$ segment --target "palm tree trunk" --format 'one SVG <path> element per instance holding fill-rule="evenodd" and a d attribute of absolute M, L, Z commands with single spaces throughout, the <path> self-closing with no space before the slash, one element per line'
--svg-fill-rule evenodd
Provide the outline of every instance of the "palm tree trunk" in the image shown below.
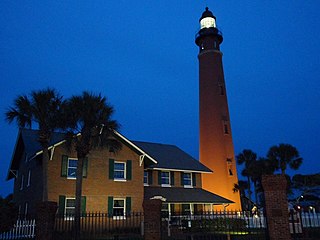
<path fill-rule="evenodd" d="M 254 187 L 255 201 L 258 206 L 259 204 L 258 203 L 257 190 L 257 181 L 253 181 Z"/>
<path fill-rule="evenodd" d="M 43 151 L 42 158 L 42 178 L 43 180 L 42 199 L 43 202 L 48 201 L 48 167 L 49 157 L 48 146 L 44 146 L 42 150 Z M 48 145 L 47 143 L 46 145 Z"/>
<path fill-rule="evenodd" d="M 248 187 L 248 197 L 251 203 L 252 199 L 252 198 L 251 195 L 252 197 L 251 185 L 250 181 L 250 177 L 247 177 Z"/>
<path fill-rule="evenodd" d="M 75 206 L 75 222 L 74 220 L 75 226 L 74 225 L 75 234 L 75 240 L 79 240 L 80 238 L 80 224 L 81 206 L 82 189 L 83 171 L 83 167 L 84 157 L 78 157 L 78 162 L 76 175 L 76 187 Z"/>

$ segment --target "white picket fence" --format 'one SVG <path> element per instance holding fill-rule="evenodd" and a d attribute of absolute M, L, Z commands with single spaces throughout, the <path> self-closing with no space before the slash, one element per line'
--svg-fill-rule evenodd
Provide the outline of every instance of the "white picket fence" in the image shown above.
<path fill-rule="evenodd" d="M 17 220 L 17 221 L 13 228 L 9 231 L 4 233 L 0 233 L 0 240 L 23 239 L 28 238 L 34 238 L 35 236 L 35 226 L 36 228 L 35 220 Z"/>

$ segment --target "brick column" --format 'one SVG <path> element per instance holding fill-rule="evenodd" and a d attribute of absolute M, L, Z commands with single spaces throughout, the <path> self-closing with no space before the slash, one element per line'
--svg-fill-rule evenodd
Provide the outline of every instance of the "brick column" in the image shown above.
<path fill-rule="evenodd" d="M 270 240 L 290 240 L 291 238 L 289 230 L 288 204 L 286 191 L 287 189 L 287 181 L 284 175 L 263 175 L 262 178 L 262 185 L 264 190 L 266 211 L 267 221 Z"/>
<path fill-rule="evenodd" d="M 158 199 L 153 199 L 151 200 L 144 200 L 143 204 L 144 214 L 144 240 L 161 240 L 161 209 L 162 201 Z"/>
<path fill-rule="evenodd" d="M 46 202 L 40 202 L 37 207 L 36 220 L 36 240 L 53 240 L 53 232 L 54 228 L 55 216 L 57 208 L 57 203 L 48 201 Z"/>

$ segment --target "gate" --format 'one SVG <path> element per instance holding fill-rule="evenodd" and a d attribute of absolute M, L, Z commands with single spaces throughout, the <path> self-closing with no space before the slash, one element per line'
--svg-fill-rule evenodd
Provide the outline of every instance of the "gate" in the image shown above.
<path fill-rule="evenodd" d="M 297 211 L 291 210 L 289 214 L 289 226 L 292 239 L 297 240 L 316 240 L 320 239 L 320 213 L 310 211 Z"/>
<path fill-rule="evenodd" d="M 168 216 L 162 217 L 161 227 L 162 229 L 162 240 L 169 240 L 173 239 L 178 240 L 228 240 L 232 239 L 237 240 L 268 240 L 267 231 L 266 219 L 262 213 L 252 215 L 248 212 L 210 212 L 206 213 L 202 213 L 194 215 L 181 215 L 173 214 Z"/>

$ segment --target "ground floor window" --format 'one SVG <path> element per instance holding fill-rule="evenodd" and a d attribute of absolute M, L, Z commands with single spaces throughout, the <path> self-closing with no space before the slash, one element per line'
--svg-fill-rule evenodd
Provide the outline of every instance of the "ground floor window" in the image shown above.
<path fill-rule="evenodd" d="M 113 201 L 113 216 L 116 217 L 124 217 L 125 215 L 125 199 L 115 198 Z"/>
<path fill-rule="evenodd" d="M 65 214 L 71 216 L 69 215 L 74 215 L 75 211 L 75 198 L 66 198 L 65 201 Z"/>

